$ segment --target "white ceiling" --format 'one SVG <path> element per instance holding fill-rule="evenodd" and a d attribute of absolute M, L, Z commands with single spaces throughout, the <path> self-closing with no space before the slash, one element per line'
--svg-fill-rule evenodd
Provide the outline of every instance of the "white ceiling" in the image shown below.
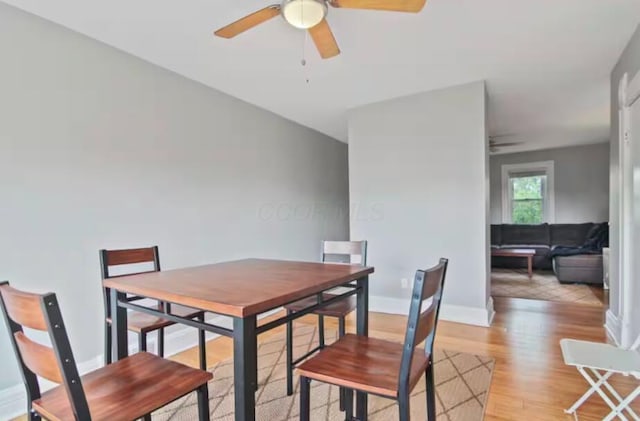
<path fill-rule="evenodd" d="M 483 79 L 487 80 L 489 96 L 490 133 L 494 135 L 517 135 L 499 141 L 526 140 L 525 146 L 504 149 L 510 151 L 604 141 L 608 138 L 609 115 L 609 73 L 640 20 L 640 0 L 430 0 L 420 14 L 351 10 L 330 8 L 328 18 L 342 52 L 338 57 L 327 60 L 320 59 L 310 39 L 278 18 L 230 40 L 212 36 L 213 30 L 268 4 L 274 0 L 121 0 L 99 1 L 75 0 L 2 0 L 8 3 L 82 33 L 168 69 L 342 140 L 347 141 L 347 109 L 360 105 L 409 94 Z M 304 50 L 307 63 L 305 67 L 300 64 Z"/>

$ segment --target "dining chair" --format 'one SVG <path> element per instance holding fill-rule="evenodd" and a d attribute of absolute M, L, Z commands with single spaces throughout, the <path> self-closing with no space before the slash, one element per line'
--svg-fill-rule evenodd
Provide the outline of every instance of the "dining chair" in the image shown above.
<path fill-rule="evenodd" d="M 312 312 L 318 316 L 319 345 L 293 361 L 293 321 L 287 322 L 286 340 L 287 395 L 293 395 L 293 370 L 297 364 L 321 349 L 325 347 L 324 322 L 324 316 L 338 318 L 338 336 L 342 338 L 345 334 L 345 317 L 355 310 L 357 303 L 354 295 Z M 321 258 L 322 262 L 329 263 L 352 263 L 355 259 L 361 266 L 366 266 L 367 256 L 367 241 L 324 241 Z M 284 306 L 288 315 L 317 304 L 317 296 L 311 296 Z M 328 300 L 336 295 L 329 293 L 323 293 L 323 299 Z M 341 393 L 341 401 L 340 406 L 343 411 L 343 394 Z"/>
<path fill-rule="evenodd" d="M 444 282 L 448 263 L 448 259 L 440 259 L 439 264 L 430 269 L 416 271 L 404 344 L 363 336 L 349 334 L 323 349 L 315 356 L 301 364 L 298 368 L 300 379 L 300 421 L 309 421 L 310 413 L 310 381 L 315 380 L 341 387 L 345 390 L 345 404 L 346 420 L 353 420 L 353 390 L 396 400 L 399 405 L 399 421 L 408 421 L 410 417 L 410 393 L 424 374 L 426 379 L 427 420 L 436 421 L 433 350 Z M 422 311 L 423 304 L 427 298 L 431 299 L 427 309 Z M 424 342 L 424 350 L 417 348 Z"/>
<path fill-rule="evenodd" d="M 209 420 L 208 382 L 213 377 L 211 373 L 190 367 L 144 352 L 139 353 L 84 375 L 79 375 L 57 299 L 54 293 L 41 295 L 16 290 L 5 281 L 0 283 L 0 304 L 26 389 L 28 417 L 30 421 L 45 419 L 52 421 L 140 420 L 151 421 L 150 413 L 191 392 L 197 392 L 199 421 Z M 44 345 L 29 338 L 23 328 L 47 332 L 51 346 Z M 58 385 L 42 394 L 37 378 L 43 378 Z"/>
<path fill-rule="evenodd" d="M 103 280 L 115 277 L 151 272 L 160 272 L 160 266 L 159 251 L 157 246 L 145 248 L 110 250 L 100 250 L 101 272 Z M 129 331 L 135 332 L 138 336 L 138 343 L 139 351 L 147 351 L 147 334 L 157 330 L 158 340 L 157 345 L 158 355 L 164 358 L 164 328 L 176 324 L 166 319 L 134 311 L 129 314 L 127 327 Z M 105 364 L 110 364 L 112 360 L 111 302 L 110 289 L 103 287 L 103 296 L 105 309 L 104 338 L 105 349 L 104 347 Z M 199 310 L 184 306 L 173 304 L 170 308 L 170 313 L 177 316 L 204 321 L 204 312 Z M 130 272 L 115 275 L 110 272 L 113 267 L 138 264 L 152 264 L 152 269 L 144 271 Z M 199 365 L 202 370 L 206 370 L 206 339 L 204 330 L 199 330 L 198 334 L 199 350 Z M 167 303 L 158 301 L 155 305 L 158 310 L 163 310 Z M 130 300 L 142 299 L 142 297 L 129 297 Z"/>

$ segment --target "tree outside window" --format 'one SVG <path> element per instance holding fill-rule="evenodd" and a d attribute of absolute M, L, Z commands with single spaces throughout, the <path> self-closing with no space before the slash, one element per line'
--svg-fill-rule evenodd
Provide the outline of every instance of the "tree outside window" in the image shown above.
<path fill-rule="evenodd" d="M 546 175 L 528 175 L 522 176 L 512 175 L 510 179 L 511 196 L 512 200 L 511 205 L 511 214 L 512 223 L 519 224 L 539 224 L 543 222 L 544 218 L 544 209 L 545 207 L 544 200 L 546 180 Z"/>

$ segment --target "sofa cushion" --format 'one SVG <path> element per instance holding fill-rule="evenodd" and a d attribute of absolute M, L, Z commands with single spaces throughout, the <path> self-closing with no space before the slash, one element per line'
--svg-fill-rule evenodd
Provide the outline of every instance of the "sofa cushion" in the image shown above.
<path fill-rule="evenodd" d="M 554 246 L 558 246 L 577 247 L 583 245 L 595 224 L 591 223 L 584 223 L 580 224 L 554 224 L 550 225 L 551 244 Z"/>
<path fill-rule="evenodd" d="M 602 269 L 602 262 L 603 262 L 601 254 L 580 254 L 582 255 L 562 256 L 556 256 L 554 259 L 554 265 L 557 267 L 571 267 L 594 268 L 600 270 Z"/>
<path fill-rule="evenodd" d="M 604 276 L 603 269 L 603 259 L 601 254 L 593 254 L 589 255 L 558 256 L 553 259 L 553 265 L 554 271 L 561 283 L 569 283 L 573 282 L 595 284 L 602 284 Z"/>
<path fill-rule="evenodd" d="M 501 228 L 501 239 L 503 245 L 525 244 L 528 245 L 550 245 L 550 232 L 548 223 L 536 225 L 503 224 Z"/>
<path fill-rule="evenodd" d="M 491 245 L 494 246 L 498 246 L 502 244 L 501 233 L 501 225 L 492 224 L 491 227 L 490 235 Z"/>

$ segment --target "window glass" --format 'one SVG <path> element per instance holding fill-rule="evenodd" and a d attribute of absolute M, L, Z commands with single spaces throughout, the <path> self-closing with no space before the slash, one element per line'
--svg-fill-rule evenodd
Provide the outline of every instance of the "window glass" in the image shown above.
<path fill-rule="evenodd" d="M 544 200 L 546 179 L 546 175 L 531 175 L 519 176 L 515 175 L 510 177 L 510 184 L 512 201 L 511 206 L 511 214 L 512 223 L 517 224 L 539 224 L 543 222 L 544 218 Z"/>

